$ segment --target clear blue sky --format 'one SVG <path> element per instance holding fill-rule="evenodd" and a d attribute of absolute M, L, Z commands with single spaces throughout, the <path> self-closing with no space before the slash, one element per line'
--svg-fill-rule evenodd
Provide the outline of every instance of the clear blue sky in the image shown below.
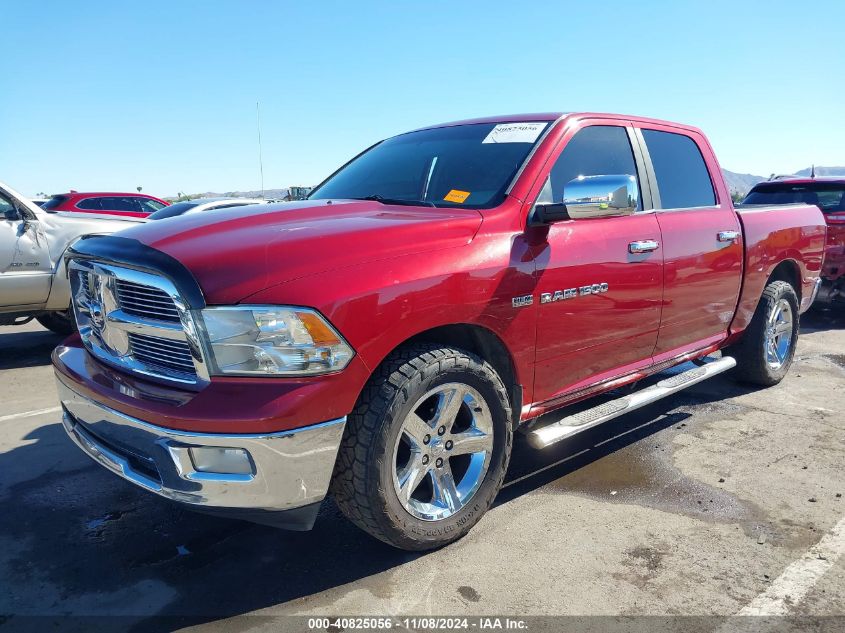
<path fill-rule="evenodd" d="M 25 193 L 104 189 L 130 190 L 140 185 L 151 194 L 258 189 L 255 102 L 261 102 L 266 187 L 316 183 L 351 156 L 378 139 L 430 123 L 492 114 L 557 110 L 587 110 L 632 113 L 681 121 L 703 127 L 726 169 L 751 173 L 790 172 L 810 165 L 845 164 L 845 4 L 839 0 L 804 2 L 640 2 L 605 0 L 601 2 L 369 2 L 149 1 L 141 2 L 0 0 L 3 47 L 0 64 L 6 87 L 0 98 L 0 179 Z"/>

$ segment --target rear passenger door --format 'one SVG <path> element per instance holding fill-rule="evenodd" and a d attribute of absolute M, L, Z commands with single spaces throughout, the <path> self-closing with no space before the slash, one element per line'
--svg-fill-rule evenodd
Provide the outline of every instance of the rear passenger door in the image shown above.
<path fill-rule="evenodd" d="M 643 124 L 636 132 L 644 155 L 661 234 L 664 263 L 664 296 L 660 328 L 655 354 L 656 363 L 690 350 L 705 346 L 724 338 L 736 308 L 741 285 L 743 249 L 741 226 L 708 143 L 699 133 L 666 126 Z"/>

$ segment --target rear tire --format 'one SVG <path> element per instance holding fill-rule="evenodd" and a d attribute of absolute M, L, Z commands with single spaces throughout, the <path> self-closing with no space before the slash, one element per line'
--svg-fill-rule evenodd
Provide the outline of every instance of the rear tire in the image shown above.
<path fill-rule="evenodd" d="M 75 331 L 75 321 L 69 308 L 68 310 L 51 312 L 36 316 L 37 321 L 46 328 L 58 334 L 65 335 L 69 335 Z"/>
<path fill-rule="evenodd" d="M 368 382 L 348 419 L 335 468 L 331 489 L 338 507 L 352 522 L 371 535 L 395 547 L 415 551 L 438 548 L 464 536 L 490 507 L 504 480 L 512 446 L 511 411 L 505 386 L 493 368 L 479 357 L 459 349 L 429 345 L 418 345 L 398 350 L 388 357 Z"/>
<path fill-rule="evenodd" d="M 737 380 L 763 386 L 771 386 L 780 382 L 786 375 L 792 363 L 796 347 L 799 327 L 799 302 L 795 290 L 789 283 L 782 281 L 774 281 L 769 283 L 764 291 L 759 304 L 750 324 L 739 343 L 725 352 L 737 359 L 737 366 L 734 371 Z"/>

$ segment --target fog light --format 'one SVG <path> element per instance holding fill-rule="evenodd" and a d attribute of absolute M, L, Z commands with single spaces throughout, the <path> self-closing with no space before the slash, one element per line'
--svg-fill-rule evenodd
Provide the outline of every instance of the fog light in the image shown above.
<path fill-rule="evenodd" d="M 190 447 L 189 451 L 194 467 L 197 472 L 227 474 L 253 474 L 252 464 L 248 452 L 243 449 L 237 448 L 202 447 Z"/>

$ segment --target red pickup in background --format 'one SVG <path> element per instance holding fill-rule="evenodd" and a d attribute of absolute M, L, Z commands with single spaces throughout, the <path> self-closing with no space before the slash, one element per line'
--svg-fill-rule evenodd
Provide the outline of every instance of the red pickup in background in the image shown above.
<path fill-rule="evenodd" d="M 812 204 L 818 206 L 823 213 L 828 227 L 828 235 L 825 260 L 822 275 L 823 281 L 818 300 L 824 303 L 842 302 L 845 298 L 845 178 L 790 178 L 759 183 L 751 189 L 743 203 L 768 205 L 783 204 Z"/>

